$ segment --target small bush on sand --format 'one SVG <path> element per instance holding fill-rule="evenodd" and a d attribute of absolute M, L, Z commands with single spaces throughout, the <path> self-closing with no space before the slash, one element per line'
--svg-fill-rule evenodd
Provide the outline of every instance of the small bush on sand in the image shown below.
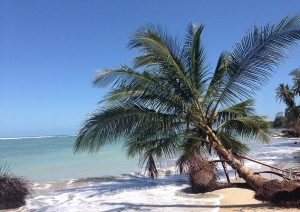
<path fill-rule="evenodd" d="M 29 183 L 25 178 L 19 177 L 14 176 L 10 171 L 6 165 L 5 165 L 1 167 L 0 168 L 0 209 L 6 209 L 17 208 L 22 206 L 25 205 L 25 198 L 29 195 L 31 194 L 30 184 Z"/>

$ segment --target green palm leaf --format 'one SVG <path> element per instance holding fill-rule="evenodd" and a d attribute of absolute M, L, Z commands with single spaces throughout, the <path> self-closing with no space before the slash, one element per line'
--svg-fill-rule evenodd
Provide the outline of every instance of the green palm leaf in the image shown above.
<path fill-rule="evenodd" d="M 243 143 L 238 139 L 232 136 L 232 135 L 225 132 L 220 132 L 218 135 L 223 144 L 226 149 L 230 150 L 235 153 L 242 154 L 248 153 L 249 149 L 246 144 Z"/>
<path fill-rule="evenodd" d="M 234 119 L 234 118 L 251 116 L 255 114 L 254 104 L 254 100 L 249 99 L 241 102 L 235 105 L 231 106 L 227 108 L 221 109 L 216 115 L 214 119 L 214 126 L 219 126 L 224 122 L 228 120 Z"/>
<path fill-rule="evenodd" d="M 288 107 L 292 108 L 296 105 L 295 102 L 294 97 L 295 99 L 295 95 L 291 88 L 290 89 L 289 85 L 280 84 L 276 89 L 276 100 L 281 102 L 282 100 Z"/>
<path fill-rule="evenodd" d="M 231 135 L 238 136 L 243 139 L 250 140 L 254 140 L 264 142 L 268 142 L 270 138 L 269 135 L 269 130 L 270 126 L 269 122 L 266 121 L 264 116 L 250 116 L 248 117 L 238 117 L 224 122 L 218 126 L 217 131 L 218 132 L 225 132 Z"/>
<path fill-rule="evenodd" d="M 208 67 L 206 64 L 206 57 L 204 52 L 204 48 L 202 44 L 200 39 L 202 31 L 203 31 L 204 25 L 201 25 L 197 27 L 193 24 L 189 24 L 187 30 L 186 40 L 183 49 L 183 63 L 185 67 L 186 72 L 186 76 L 190 82 L 191 86 L 192 86 L 196 93 L 202 94 L 204 91 L 207 80 L 209 80 L 205 78 L 208 76 Z"/>
<path fill-rule="evenodd" d="M 141 126 L 151 129 L 156 132 L 162 132 L 166 131 L 175 125 L 176 127 L 180 127 L 181 124 L 177 124 L 179 118 L 171 116 L 167 114 L 161 114 L 149 109 L 143 108 L 138 107 L 134 105 L 125 105 L 118 107 L 109 107 L 101 110 L 96 113 L 92 114 L 85 122 L 78 135 L 74 147 L 76 152 L 84 150 L 87 150 L 91 152 L 95 152 L 99 150 L 104 144 L 109 143 L 116 140 L 121 137 L 125 137 L 125 139 L 128 135 L 137 134 L 140 130 Z M 137 137 L 140 135 L 136 135 Z"/>
<path fill-rule="evenodd" d="M 139 49 L 142 55 L 135 58 L 135 62 L 134 63 L 136 68 L 141 67 L 148 67 L 154 69 L 152 70 L 161 76 L 161 80 L 165 79 L 168 83 L 168 84 L 172 85 L 176 92 L 184 93 L 187 100 L 196 95 L 197 95 L 190 82 L 188 81 L 182 60 L 179 54 L 181 52 L 181 48 L 178 43 L 177 39 L 174 38 L 165 31 L 162 27 L 157 26 L 149 26 L 147 27 L 140 27 L 133 35 L 131 40 L 129 44 L 130 49 Z"/>
<path fill-rule="evenodd" d="M 258 90 L 262 85 L 266 83 L 273 71 L 273 67 L 276 66 L 286 58 L 286 50 L 291 48 L 300 37 L 300 20 L 299 15 L 283 19 L 278 25 L 268 25 L 260 29 L 256 27 L 245 36 L 240 43 L 236 44 L 232 52 L 228 55 L 226 65 L 226 70 L 223 74 L 221 83 L 218 83 L 219 91 L 215 97 L 216 100 L 215 111 L 220 103 L 227 105 L 231 105 L 243 99 L 251 98 L 255 90 Z M 215 74 L 219 75 L 220 73 L 216 72 Z M 211 87 L 215 87 L 213 84 Z"/>

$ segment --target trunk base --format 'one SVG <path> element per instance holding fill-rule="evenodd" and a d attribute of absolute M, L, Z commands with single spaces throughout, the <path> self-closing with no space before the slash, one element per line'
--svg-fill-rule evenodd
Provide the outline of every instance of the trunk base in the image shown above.
<path fill-rule="evenodd" d="M 189 181 L 191 185 L 191 189 L 193 193 L 203 193 L 212 191 L 216 189 L 217 185 L 216 183 L 215 166 L 212 164 L 206 159 L 205 159 L 199 155 L 192 155 L 188 160 L 188 173 Z"/>

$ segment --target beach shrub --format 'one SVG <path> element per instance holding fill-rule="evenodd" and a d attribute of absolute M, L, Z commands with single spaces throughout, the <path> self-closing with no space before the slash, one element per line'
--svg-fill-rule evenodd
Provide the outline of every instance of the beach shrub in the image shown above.
<path fill-rule="evenodd" d="M 12 174 L 6 165 L 0 167 L 0 210 L 3 209 L 8 209 L 17 208 L 22 206 L 25 205 L 25 198 L 29 195 L 31 194 L 30 184 L 29 183 L 25 178 L 21 177 L 17 177 Z"/>
<path fill-rule="evenodd" d="M 290 208 L 300 208 L 300 181 L 285 181 L 281 182 L 277 180 L 267 181 L 257 192 L 256 191 L 255 198 L 263 201 L 268 201 L 274 203 L 276 206 Z"/>

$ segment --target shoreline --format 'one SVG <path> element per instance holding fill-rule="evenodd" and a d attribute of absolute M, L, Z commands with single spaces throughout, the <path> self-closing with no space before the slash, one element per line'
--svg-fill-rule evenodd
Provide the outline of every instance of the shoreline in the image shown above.
<path fill-rule="evenodd" d="M 65 211 L 76 210 L 101 211 L 117 210 L 124 211 L 141 211 L 145 210 L 152 211 L 197 211 L 201 210 L 208 211 L 279 211 L 299 211 L 299 209 L 285 209 L 273 206 L 271 203 L 267 203 L 254 199 L 254 193 L 252 190 L 240 188 L 226 188 L 218 190 L 202 195 L 192 195 L 178 194 L 183 189 L 188 187 L 186 176 L 182 175 L 174 174 L 172 167 L 168 166 L 161 170 L 159 179 L 152 180 L 145 176 L 134 172 L 130 174 L 110 175 L 106 176 L 66 179 L 43 182 L 31 182 L 35 192 L 32 199 L 27 199 L 27 205 L 21 208 L 7 211 Z M 257 143 L 250 144 L 260 152 L 255 152 L 252 156 L 257 156 L 269 164 L 274 164 L 284 162 L 288 162 L 286 168 L 297 165 L 297 167 L 300 154 L 300 141 L 297 145 L 293 145 L 294 139 L 279 138 L 274 140 L 275 142 L 269 146 L 261 146 Z M 249 167 L 254 171 L 261 171 L 269 168 L 251 163 L 245 163 Z M 233 171 L 229 169 L 231 177 L 233 175 Z"/>
<path fill-rule="evenodd" d="M 212 192 L 223 195 L 223 197 L 220 201 L 220 206 L 219 211 L 222 212 L 240 211 L 251 212 L 270 212 L 274 211 L 293 212 L 300 210 L 296 208 L 284 208 L 276 206 L 273 203 L 260 201 L 254 198 L 255 193 L 253 190 L 245 188 L 223 188 L 225 189 L 220 189 Z M 300 169 L 300 164 L 292 159 L 285 164 L 284 168 L 288 169 L 291 168 L 295 168 Z M 300 150 L 296 150 L 292 152 L 292 154 L 294 159 L 300 160 Z M 254 171 L 263 171 L 271 170 L 271 168 L 266 167 L 262 167 L 256 170 L 252 169 Z M 277 176 L 263 175 L 265 177 L 269 179 L 277 179 Z M 245 182 L 239 178 L 236 182 Z M 293 139 L 289 139 L 293 142 L 292 140 L 296 140 L 295 138 Z M 234 178 L 232 182 L 236 181 Z M 300 138 L 296 139 L 300 141 Z M 284 161 L 284 157 L 282 160 Z M 286 138 L 281 138 L 284 139 Z"/>

